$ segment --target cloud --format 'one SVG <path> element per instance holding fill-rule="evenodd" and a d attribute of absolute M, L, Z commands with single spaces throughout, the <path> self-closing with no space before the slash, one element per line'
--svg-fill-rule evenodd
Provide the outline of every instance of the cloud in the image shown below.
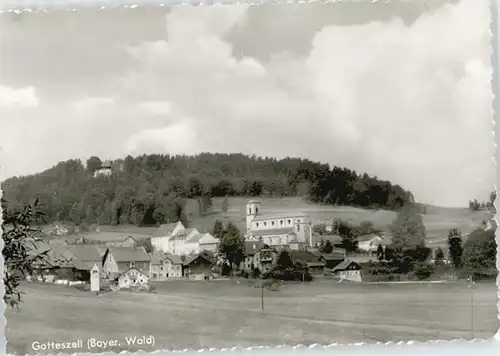
<path fill-rule="evenodd" d="M 486 1 L 463 0 L 459 5 L 448 5 L 422 16 L 409 27 L 400 19 L 353 26 L 326 26 L 315 34 L 310 52 L 303 57 L 277 56 L 267 63 L 251 58 L 236 58 L 229 43 L 224 40 L 224 34 L 245 18 L 242 11 L 204 9 L 202 14 L 195 8 L 174 9 L 167 19 L 168 41 L 149 42 L 129 49 L 137 61 L 137 68 L 126 80 L 132 93 L 134 87 L 148 90 L 146 96 L 152 98 L 166 97 L 185 114 L 198 118 L 199 139 L 190 141 L 192 151 L 197 151 L 201 145 L 222 151 L 241 151 L 265 155 L 300 155 L 368 172 L 399 183 L 415 192 L 417 199 L 438 204 L 463 205 L 472 197 L 486 197 L 493 186 L 491 104 L 489 31 L 489 9 Z"/>
<path fill-rule="evenodd" d="M 18 89 L 0 85 L 0 107 L 5 108 L 13 108 L 32 107 L 36 107 L 40 104 L 34 87 L 26 87 Z"/>
<path fill-rule="evenodd" d="M 172 108 L 171 103 L 170 103 L 166 101 L 145 101 L 147 102 L 142 102 L 137 105 L 137 110 L 139 113 L 143 113 L 153 115 L 170 115 L 172 112 Z"/>
<path fill-rule="evenodd" d="M 265 14 L 264 6 L 258 9 L 246 6 L 175 7 L 169 12 L 163 25 L 163 34 L 148 34 L 142 42 L 136 34 L 133 41 L 113 41 L 113 47 L 124 46 L 111 57 L 123 71 L 118 78 L 103 73 L 103 84 L 90 90 L 91 82 L 87 82 L 78 102 L 60 100 L 51 110 L 40 110 L 37 117 L 18 116 L 30 125 L 37 144 L 20 148 L 16 145 L 19 140 L 10 139 L 13 149 L 46 167 L 71 154 L 83 158 L 94 154 L 110 157 L 142 152 L 193 153 L 203 151 L 236 152 L 273 156 L 301 156 L 363 171 L 397 183 L 413 191 L 417 200 L 444 205 L 466 205 L 471 198 L 486 199 L 493 186 L 494 177 L 491 112 L 489 5 L 488 0 L 463 0 L 455 5 L 448 4 L 423 14 L 410 24 L 392 16 L 382 22 L 355 21 L 349 26 L 328 25 L 322 9 L 338 4 L 323 4 L 308 13 L 309 27 L 319 29 L 312 35 L 299 37 L 305 50 L 296 51 L 281 47 L 271 56 L 251 57 L 250 52 L 259 52 L 259 42 L 255 39 L 247 53 L 231 43 L 231 33 L 248 39 L 259 24 L 249 20 L 251 14 Z M 287 43 L 291 44 L 294 37 L 292 23 L 300 31 L 301 11 L 290 11 L 282 25 L 277 16 L 272 28 L 287 26 Z M 109 43 L 101 41 L 96 45 L 96 53 L 109 48 Z M 9 172 L 23 171 L 26 167 L 14 162 Z M 270 47 L 278 39 L 272 39 L 264 47 Z M 113 33 L 121 33 L 120 26 L 116 25 Z M 99 78 L 88 66 L 85 71 Z M 146 23 L 145 17 L 133 23 Z M 367 4 L 364 18 L 371 11 Z M 112 72 L 114 68 L 108 64 L 106 71 Z M 321 25 L 311 25 L 315 18 Z M 90 91 L 97 97 L 87 98 Z M 103 88 L 112 88 L 108 94 Z"/>
<path fill-rule="evenodd" d="M 200 153 L 193 150 L 197 135 L 191 121 L 185 120 L 182 122 L 170 125 L 165 127 L 148 129 L 143 130 L 131 136 L 126 143 L 126 147 L 129 154 L 155 153 L 162 152 L 168 152 L 171 154 L 189 154 Z"/>
<path fill-rule="evenodd" d="M 105 110 L 113 110 L 115 102 L 113 98 L 93 97 L 88 97 L 75 101 L 72 105 L 72 110 L 74 115 L 77 116 L 90 117 L 95 114 L 99 112 L 101 113 Z"/>

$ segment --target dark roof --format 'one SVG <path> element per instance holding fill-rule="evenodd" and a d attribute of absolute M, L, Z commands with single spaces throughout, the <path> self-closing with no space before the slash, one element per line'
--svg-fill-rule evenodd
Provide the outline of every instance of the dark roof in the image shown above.
<path fill-rule="evenodd" d="M 183 262 L 184 267 L 185 266 L 188 266 L 198 259 L 203 259 L 208 262 L 210 263 L 214 263 L 213 262 L 210 257 L 205 254 L 193 254 L 195 255 L 190 255 L 186 256 Z"/>
<path fill-rule="evenodd" d="M 147 253 L 145 249 L 141 246 L 142 247 L 109 247 L 108 250 L 114 258 L 116 262 L 141 262 L 150 261 L 150 257 Z"/>
<path fill-rule="evenodd" d="M 309 262 L 318 262 L 318 258 L 314 254 L 309 252 L 310 251 L 297 251 L 291 250 L 293 251 L 288 251 L 291 258 L 294 263 L 298 261 L 301 261 L 306 263 Z"/>
<path fill-rule="evenodd" d="M 170 254 L 166 254 L 165 253 L 164 258 L 170 260 L 171 263 L 174 264 L 183 264 L 183 262 L 180 256 Z"/>
<path fill-rule="evenodd" d="M 46 267 L 75 268 L 82 270 L 89 270 L 93 267 L 94 263 L 86 263 L 82 261 L 71 251 L 70 251 L 66 245 L 58 244 L 49 244 L 44 241 L 38 241 L 31 239 L 25 239 L 25 245 L 29 255 L 34 256 L 41 254 L 44 254 L 41 260 L 36 262 L 35 265 Z M 98 265 L 100 261 L 98 258 Z"/>
<path fill-rule="evenodd" d="M 172 239 L 173 240 L 185 240 L 188 235 L 197 230 L 196 228 L 189 228 L 184 230 L 183 230 L 176 234 Z"/>
<path fill-rule="evenodd" d="M 66 247 L 69 249 L 68 250 L 74 254 L 77 258 L 84 262 L 101 262 L 101 255 L 97 247 L 93 245 L 70 245 Z"/>
<path fill-rule="evenodd" d="M 245 241 L 244 244 L 244 255 L 247 256 L 251 256 L 253 255 L 260 250 L 264 248 L 270 248 L 268 245 L 260 241 Z"/>
<path fill-rule="evenodd" d="M 175 223 L 163 224 L 158 227 L 153 234 L 152 237 L 162 237 L 170 235 L 175 228 L 177 226 L 178 222 Z"/>
<path fill-rule="evenodd" d="M 318 262 L 320 261 L 316 262 L 312 261 L 313 262 L 306 262 L 306 265 L 309 267 L 323 267 L 326 265 L 322 262 Z"/>
<path fill-rule="evenodd" d="M 351 264 L 355 264 L 359 270 L 361 268 L 359 264 L 353 261 L 347 260 L 345 260 L 343 261 L 333 268 L 333 272 L 346 270 Z"/>
<path fill-rule="evenodd" d="M 342 253 L 331 253 L 329 254 L 322 254 L 320 258 L 324 259 L 326 261 L 333 261 L 344 260 L 345 255 Z"/>
<path fill-rule="evenodd" d="M 254 236 L 263 236 L 280 235 L 289 234 L 293 232 L 293 228 L 289 227 L 288 227 L 283 228 L 266 229 L 260 230 L 252 230 L 251 233 Z"/>

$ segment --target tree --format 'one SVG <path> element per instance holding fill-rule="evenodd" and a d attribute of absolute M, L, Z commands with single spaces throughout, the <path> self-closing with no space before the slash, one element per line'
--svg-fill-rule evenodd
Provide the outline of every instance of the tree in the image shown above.
<path fill-rule="evenodd" d="M 5 293 L 3 297 L 3 302 L 12 307 L 18 307 L 22 300 L 21 293 L 18 288 L 21 280 L 26 277 L 33 274 L 37 265 L 41 264 L 49 251 L 39 251 L 38 246 L 40 240 L 41 230 L 32 227 L 45 222 L 44 215 L 39 209 L 38 200 L 35 201 L 33 205 L 26 205 L 22 211 L 8 211 L 7 204 L 2 198 L 3 220 L 3 231 L 2 235 L 4 246 L 2 253 L 4 260 L 4 272 L 3 281 L 5 288 Z"/>
<path fill-rule="evenodd" d="M 436 249 L 434 261 L 435 266 L 442 266 L 444 263 L 444 254 L 443 250 L 439 247 Z"/>
<path fill-rule="evenodd" d="M 235 265 L 237 267 L 244 258 L 244 239 L 242 235 L 236 226 L 231 222 L 229 222 L 222 236 L 219 249 L 222 255 L 223 254 L 228 262 L 232 271 Z"/>
<path fill-rule="evenodd" d="M 96 156 L 91 156 L 87 161 L 87 166 L 86 168 L 88 173 L 91 174 L 102 168 L 102 162 L 100 158 Z"/>
<path fill-rule="evenodd" d="M 285 250 L 283 250 L 279 255 L 277 261 L 276 260 L 276 265 L 284 269 L 293 267 L 294 265 L 289 253 Z"/>
<path fill-rule="evenodd" d="M 497 272 L 496 267 L 496 261 L 497 247 L 495 239 L 495 230 L 486 230 L 478 229 L 470 233 L 463 247 L 462 266 L 465 271 L 476 278 L 496 276 Z"/>
<path fill-rule="evenodd" d="M 401 248 L 410 248 L 425 244 L 426 231 L 420 211 L 420 210 L 415 204 L 406 204 L 398 213 L 396 218 L 391 227 L 391 231 L 393 236 L 393 246 Z"/>
<path fill-rule="evenodd" d="M 338 233 L 342 240 L 342 247 L 348 252 L 353 252 L 357 250 L 357 242 L 354 235 L 352 228 L 350 227 L 348 223 L 341 221 L 337 221 L 336 226 L 337 224 L 337 229 Z"/>
<path fill-rule="evenodd" d="M 224 233 L 224 227 L 223 223 L 219 220 L 217 220 L 214 222 L 214 226 L 212 231 L 212 235 L 217 238 L 221 239 L 223 237 Z"/>
<path fill-rule="evenodd" d="M 457 269 L 461 267 L 462 263 L 462 259 L 463 249 L 461 235 L 460 231 L 457 229 L 450 229 L 448 236 L 448 243 L 451 261 L 453 265 Z"/>
<path fill-rule="evenodd" d="M 377 253 L 376 251 L 377 258 L 379 261 L 383 261 L 385 258 L 384 248 L 379 244 L 377 248 Z"/>
<path fill-rule="evenodd" d="M 490 197 L 490 202 L 491 206 L 494 206 L 494 203 L 496 199 L 497 193 L 496 195 L 496 191 L 492 191 L 494 192 L 491 192 Z"/>
<path fill-rule="evenodd" d="M 331 240 L 327 240 L 325 243 L 325 244 L 322 251 L 323 252 L 326 254 L 328 254 L 332 253 L 333 249 L 333 247 L 330 241 Z"/>
<path fill-rule="evenodd" d="M 223 213 L 227 213 L 229 205 L 228 201 L 228 197 L 229 196 L 225 195 L 222 201 L 221 206 L 221 210 Z"/>

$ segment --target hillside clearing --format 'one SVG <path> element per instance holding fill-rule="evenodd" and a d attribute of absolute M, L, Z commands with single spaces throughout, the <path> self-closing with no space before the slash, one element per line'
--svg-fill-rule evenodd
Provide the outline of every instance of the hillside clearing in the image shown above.
<path fill-rule="evenodd" d="M 329 219 L 336 218 L 344 220 L 356 225 L 364 221 L 370 221 L 381 230 L 388 231 L 388 227 L 396 217 L 397 212 L 386 210 L 373 210 L 344 206 L 330 206 L 311 203 L 300 197 L 286 197 L 284 198 L 260 198 L 262 214 L 271 213 L 287 213 L 292 214 L 301 212 L 309 214 L 314 224 L 323 223 Z M 446 239 L 449 229 L 457 228 L 464 233 L 470 232 L 481 225 L 482 221 L 492 218 L 491 212 L 479 211 L 473 212 L 466 208 L 455 208 L 427 207 L 427 213 L 422 216 L 426 227 L 428 240 Z M 186 207 L 187 214 L 191 227 L 195 227 L 202 232 L 210 232 L 216 219 L 226 222 L 233 221 L 241 231 L 245 231 L 246 223 L 245 206 L 250 198 L 242 197 L 229 197 L 228 202 L 228 212 L 222 213 L 221 208 L 223 198 L 213 198 L 213 211 L 203 216 L 198 215 L 197 201 L 193 199 L 189 200 Z M 115 232 L 124 234 L 149 235 L 153 233 L 155 227 L 115 226 L 101 226 L 101 232 Z"/>

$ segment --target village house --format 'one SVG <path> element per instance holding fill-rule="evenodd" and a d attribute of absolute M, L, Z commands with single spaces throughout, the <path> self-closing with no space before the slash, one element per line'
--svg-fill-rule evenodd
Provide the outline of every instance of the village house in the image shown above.
<path fill-rule="evenodd" d="M 341 247 L 342 245 L 342 239 L 340 235 L 336 234 L 313 234 L 312 239 L 312 247 L 316 248 L 320 248 L 321 244 L 325 245 L 328 240 L 333 247 Z"/>
<path fill-rule="evenodd" d="M 382 246 L 384 248 L 392 243 L 392 238 L 389 236 L 373 234 L 365 235 L 357 237 L 358 243 L 358 250 L 362 252 L 367 252 L 376 253 L 378 249 L 378 246 Z"/>
<path fill-rule="evenodd" d="M 175 235 L 181 231 L 185 230 L 185 228 L 181 222 L 175 222 L 177 223 L 163 224 L 158 227 L 153 234 L 151 239 L 151 243 L 155 251 L 168 252 L 169 248 L 169 241 L 171 237 Z"/>
<path fill-rule="evenodd" d="M 291 259 L 294 264 L 300 263 L 305 264 L 308 270 L 311 274 L 320 275 L 324 274 L 325 263 L 319 260 L 321 255 L 316 252 L 318 251 L 302 251 L 290 250 L 289 253 Z"/>
<path fill-rule="evenodd" d="M 203 233 L 205 234 L 200 234 L 199 237 L 194 237 L 196 238 L 199 245 L 199 250 L 201 251 L 205 251 L 214 252 L 218 251 L 220 241 L 209 233 Z"/>
<path fill-rule="evenodd" d="M 173 255 L 164 253 L 156 253 L 151 256 L 151 267 L 150 276 L 151 280 L 158 281 L 164 281 L 174 279 L 181 279 L 183 276 L 183 263 L 182 259 L 178 256 Z"/>
<path fill-rule="evenodd" d="M 138 240 L 135 238 L 131 236 L 129 236 L 122 240 L 119 240 L 107 241 L 106 244 L 108 247 L 133 247 L 137 245 L 138 244 Z"/>
<path fill-rule="evenodd" d="M 108 160 L 102 162 L 101 167 L 97 170 L 94 172 L 93 176 L 94 178 L 101 177 L 106 177 L 110 176 L 113 172 L 112 167 L 112 162 Z"/>
<path fill-rule="evenodd" d="M 361 266 L 357 263 L 349 260 L 345 260 L 339 264 L 332 270 L 333 274 L 341 280 L 346 280 L 356 282 L 362 282 L 361 270 Z"/>
<path fill-rule="evenodd" d="M 171 237 L 168 244 L 168 249 L 166 252 L 176 255 L 182 255 L 195 254 L 200 252 L 198 243 L 195 241 L 189 241 L 193 238 L 199 235 L 199 231 L 195 228 L 188 228 L 179 232 Z"/>
<path fill-rule="evenodd" d="M 183 262 L 183 275 L 189 280 L 208 280 L 213 278 L 212 271 L 214 265 L 214 261 L 207 255 L 202 253 L 202 254 L 191 255 L 186 257 Z"/>
<path fill-rule="evenodd" d="M 270 271 L 277 257 L 277 253 L 276 249 L 272 248 L 268 245 L 260 241 L 244 241 L 244 260 L 240 264 L 240 270 L 244 270 L 250 273 L 254 267 L 262 273 L 265 273 Z"/>
<path fill-rule="evenodd" d="M 331 269 L 335 267 L 340 263 L 344 261 L 346 257 L 346 253 L 345 249 L 338 248 L 334 248 L 332 252 L 328 254 L 324 254 L 323 252 L 319 258 L 319 262 L 323 262 L 326 268 Z"/>
<path fill-rule="evenodd" d="M 118 287 L 121 289 L 124 288 L 128 288 L 147 285 L 149 282 L 149 277 L 144 273 L 140 270 L 134 267 L 132 267 L 118 275 L 117 280 Z"/>
<path fill-rule="evenodd" d="M 131 268 L 136 268 L 140 270 L 144 273 L 149 273 L 151 259 L 143 247 L 109 247 L 104 255 L 103 270 L 105 276 L 110 277 L 124 272 Z"/>
<path fill-rule="evenodd" d="M 43 241 L 36 241 L 33 239 L 26 239 L 25 242 L 28 255 L 33 256 L 40 256 L 41 258 L 37 259 L 33 265 L 34 271 L 32 276 L 28 276 L 27 280 L 33 280 L 33 278 L 39 281 L 46 282 L 56 282 L 69 283 L 72 281 L 90 281 L 90 271 L 92 267 L 78 259 L 64 244 L 48 244 Z"/>

